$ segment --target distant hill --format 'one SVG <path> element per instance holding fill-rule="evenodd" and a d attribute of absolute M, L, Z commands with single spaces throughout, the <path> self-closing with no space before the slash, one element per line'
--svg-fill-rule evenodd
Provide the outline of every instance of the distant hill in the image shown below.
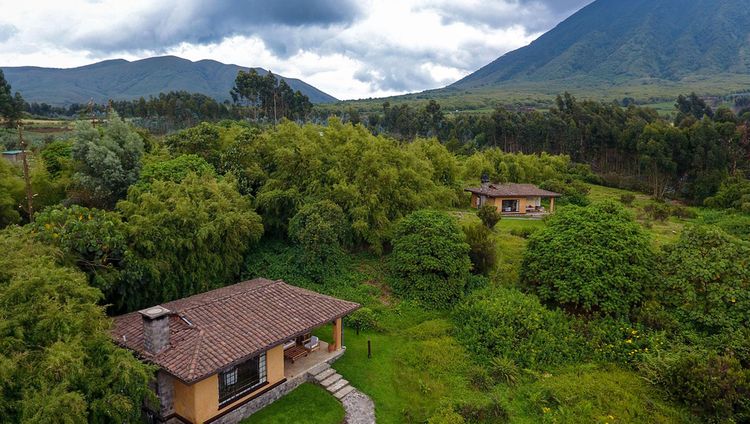
<path fill-rule="evenodd" d="M 54 105 L 67 105 L 73 103 L 85 103 L 93 98 L 95 102 L 103 103 L 109 100 L 127 100 L 157 95 L 162 92 L 183 90 L 207 95 L 221 101 L 230 98 L 229 93 L 239 70 L 248 70 L 249 68 L 225 64 L 211 60 L 203 60 L 195 62 L 172 56 L 162 56 L 130 62 L 122 59 L 110 60 L 76 68 L 63 69 L 32 67 L 2 67 L 6 78 L 14 91 L 20 91 L 27 102 L 44 102 Z M 279 77 L 284 79 L 294 90 L 299 90 L 310 98 L 313 103 L 333 103 L 337 99 L 298 79 Z M 260 68 L 255 68 L 262 76 L 268 72 Z"/>
<path fill-rule="evenodd" d="M 482 92 L 514 92 L 529 96 L 536 94 L 552 94 L 566 90 L 594 97 L 625 96 L 640 98 L 667 96 L 694 90 L 704 94 L 726 94 L 739 90 L 750 90 L 750 5 L 747 0 L 596 0 L 527 46 L 508 53 L 443 90 L 432 93 L 436 97 L 453 94 L 476 95 Z"/>

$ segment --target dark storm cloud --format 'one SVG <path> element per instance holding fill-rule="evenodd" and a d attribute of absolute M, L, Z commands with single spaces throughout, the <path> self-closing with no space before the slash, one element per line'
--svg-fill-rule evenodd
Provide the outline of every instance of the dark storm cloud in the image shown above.
<path fill-rule="evenodd" d="M 163 50 L 183 42 L 202 44 L 216 42 L 233 35 L 256 35 L 267 32 L 268 28 L 293 28 L 297 31 L 309 28 L 329 28 L 350 25 L 361 13 L 356 0 L 214 0 L 207 2 L 196 0 L 187 1 L 155 3 L 154 9 L 135 16 L 125 24 L 114 26 L 105 34 L 100 31 L 76 35 L 72 41 L 79 46 L 96 51 L 103 52 L 146 50 Z M 283 53 L 287 45 L 271 38 L 268 43 L 273 46 L 276 41 L 274 50 Z"/>

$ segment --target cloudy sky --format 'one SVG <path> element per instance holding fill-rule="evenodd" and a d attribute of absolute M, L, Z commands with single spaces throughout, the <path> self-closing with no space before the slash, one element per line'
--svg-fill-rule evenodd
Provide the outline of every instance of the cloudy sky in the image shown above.
<path fill-rule="evenodd" d="M 246 66 L 262 67 L 285 76 L 299 78 L 341 99 L 378 97 L 445 86 L 488 63 L 504 53 L 527 44 L 593 0 L 206 0 L 0 0 L 0 66 L 30 65 L 68 68 L 112 58 L 136 59 L 169 54 L 193 60 L 210 59 Z"/>

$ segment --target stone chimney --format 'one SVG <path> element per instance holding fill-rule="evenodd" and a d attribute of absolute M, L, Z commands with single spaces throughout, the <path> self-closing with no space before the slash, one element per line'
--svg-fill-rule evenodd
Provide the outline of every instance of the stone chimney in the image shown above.
<path fill-rule="evenodd" d="M 489 188 L 490 184 L 490 181 L 489 176 L 487 173 L 483 173 L 481 179 L 481 186 L 484 190 L 485 189 Z"/>
<path fill-rule="evenodd" d="M 151 354 L 158 354 L 168 347 L 170 335 L 169 318 L 171 311 L 161 306 L 155 306 L 139 311 L 142 317 L 144 334 L 144 340 L 145 350 Z"/>

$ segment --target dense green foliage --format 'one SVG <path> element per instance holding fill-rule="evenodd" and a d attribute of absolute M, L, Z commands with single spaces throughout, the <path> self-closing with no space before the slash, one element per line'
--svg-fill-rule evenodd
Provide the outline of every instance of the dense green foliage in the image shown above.
<path fill-rule="evenodd" d="M 328 200 L 306 204 L 289 222 L 289 235 L 291 239 L 299 244 L 303 250 L 302 265 L 306 273 L 314 279 L 319 280 L 336 267 L 342 255 L 342 245 L 346 236 L 350 234 L 347 222 L 341 207 Z"/>
<path fill-rule="evenodd" d="M 466 242 L 469 246 L 469 257 L 471 261 L 473 273 L 487 276 L 492 271 L 495 269 L 497 262 L 497 253 L 495 244 L 491 237 L 491 232 L 485 224 L 469 224 L 463 226 Z"/>
<path fill-rule="evenodd" d="M 664 247 L 664 252 L 659 261 L 660 276 L 657 280 L 655 300 L 667 310 L 677 322 L 706 335 L 736 332 L 748 327 L 748 316 L 750 316 L 750 244 L 736 239 L 720 230 L 708 227 L 692 226 L 685 229 L 676 243 Z"/>
<path fill-rule="evenodd" d="M 545 228 L 536 232 L 530 237 L 521 272 L 521 280 L 534 287 L 541 299 L 578 311 L 587 312 L 601 311 L 606 314 L 626 314 L 643 300 L 643 291 L 651 285 L 652 266 L 654 260 L 649 238 L 628 212 L 613 202 L 596 204 L 586 207 L 567 207 L 549 219 Z"/>
<path fill-rule="evenodd" d="M 117 206 L 128 226 L 128 236 L 134 254 L 143 259 L 140 263 L 142 275 L 134 275 L 126 297 L 130 308 L 182 297 L 220 287 L 232 282 L 239 273 L 245 252 L 260 239 L 263 229 L 260 217 L 253 211 L 248 200 L 238 193 L 231 179 L 218 180 L 212 176 L 192 174 L 179 183 L 168 181 L 154 181 L 148 188 L 132 187 L 126 200 L 120 202 Z"/>
<path fill-rule="evenodd" d="M 3 159 L 0 163 L 0 228 L 20 222 L 21 216 L 19 212 L 19 207 L 24 194 L 24 184 L 22 179 L 19 174 L 19 170 Z"/>
<path fill-rule="evenodd" d="M 0 259 L 0 377 L 0 414 L 6 422 L 39 422 L 92 423 L 135 422 L 140 419 L 142 402 L 149 394 L 147 384 L 152 378 L 152 368 L 143 364 L 128 352 L 115 346 L 109 335 L 109 322 L 98 302 L 102 295 L 97 289 L 87 285 L 84 275 L 80 271 L 58 265 L 53 249 L 31 240 L 20 228 L 0 232 L 0 250 L 4 252 Z"/>
<path fill-rule="evenodd" d="M 148 184 L 158 181 L 166 181 L 179 183 L 192 173 L 200 175 L 207 174 L 214 174 L 214 168 L 202 158 L 196 155 L 190 154 L 184 154 L 171 159 L 162 161 L 149 163 L 144 166 L 140 174 L 140 179 L 139 183 Z"/>
<path fill-rule="evenodd" d="M 497 206 L 490 204 L 484 204 L 478 209 L 477 214 L 479 218 L 486 227 L 491 230 L 501 220 L 502 216 L 498 210 Z"/>
<path fill-rule="evenodd" d="M 574 330 L 572 321 L 563 312 L 548 310 L 535 297 L 526 295 L 513 289 L 497 289 L 477 292 L 456 308 L 454 314 L 456 329 L 456 336 L 466 347 L 486 360 L 498 357 L 509 358 L 521 366 L 542 369 L 557 365 L 576 362 L 583 356 L 585 342 Z"/>
<path fill-rule="evenodd" d="M 468 275 L 471 268 L 471 262 L 468 255 L 469 247 L 464 240 L 464 237 L 454 218 L 442 212 L 431 210 L 422 210 L 411 214 L 400 221 L 394 231 L 393 252 L 390 258 L 391 269 L 395 277 L 394 288 L 405 297 L 417 300 L 431 308 L 444 308 L 453 304 L 463 296 Z"/>
<path fill-rule="evenodd" d="M 37 214 L 32 228 L 34 236 L 40 241 L 60 248 L 62 252 L 70 256 L 69 260 L 88 275 L 90 284 L 103 292 L 107 300 L 123 299 L 125 293 L 119 292 L 118 281 L 121 277 L 118 270 L 122 268 L 128 251 L 125 227 L 117 213 L 73 205 L 67 208 L 60 206 L 49 208 Z"/>
<path fill-rule="evenodd" d="M 117 201 L 125 196 L 129 186 L 137 181 L 142 166 L 143 142 L 139 134 L 115 113 L 111 113 L 104 127 L 95 128 L 87 121 L 79 121 L 76 125 L 75 141 L 72 149 L 73 157 L 76 162 L 78 170 L 74 177 L 77 190 L 75 197 L 84 204 L 105 208 L 112 208 Z"/>
<path fill-rule="evenodd" d="M 13 96 L 11 85 L 6 80 L 2 69 L 0 69 L 0 120 L 4 120 L 6 125 L 10 128 L 21 117 L 24 105 L 24 101 L 19 92 L 17 92 Z"/>
<path fill-rule="evenodd" d="M 261 117 L 275 122 L 282 118 L 302 120 L 311 112 L 312 104 L 308 97 L 298 90 L 294 91 L 282 78 L 281 82 L 270 72 L 262 76 L 252 68 L 249 72 L 239 71 L 235 80 L 235 84 L 231 91 L 231 96 L 235 103 L 242 104 L 250 108 L 256 121 Z"/>

